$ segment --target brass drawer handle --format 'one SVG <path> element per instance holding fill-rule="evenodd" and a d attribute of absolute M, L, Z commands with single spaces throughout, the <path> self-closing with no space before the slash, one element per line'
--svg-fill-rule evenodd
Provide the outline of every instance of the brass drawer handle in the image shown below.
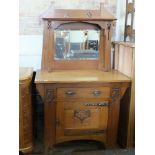
<path fill-rule="evenodd" d="M 102 92 L 98 90 L 96 90 L 92 92 L 94 96 L 100 96 Z"/>
<path fill-rule="evenodd" d="M 76 93 L 72 91 L 68 91 L 64 93 L 66 94 L 64 95 L 69 96 L 74 96 Z"/>
<path fill-rule="evenodd" d="M 91 103 L 84 103 L 85 106 L 97 106 L 98 107 L 109 106 L 109 102 L 105 101 L 105 102 Z"/>

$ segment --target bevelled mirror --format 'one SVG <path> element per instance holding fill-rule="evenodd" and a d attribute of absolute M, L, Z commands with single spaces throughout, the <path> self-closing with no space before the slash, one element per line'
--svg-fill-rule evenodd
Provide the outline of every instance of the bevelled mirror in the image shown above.
<path fill-rule="evenodd" d="M 87 29 L 83 30 L 61 30 L 57 29 L 59 30 L 54 30 L 55 48 L 54 60 L 98 60 L 99 56 L 99 46 L 100 30 L 91 30 Z"/>

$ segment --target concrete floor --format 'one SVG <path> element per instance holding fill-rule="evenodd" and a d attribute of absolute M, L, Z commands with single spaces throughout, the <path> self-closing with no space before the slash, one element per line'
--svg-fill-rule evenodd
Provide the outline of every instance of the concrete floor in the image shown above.
<path fill-rule="evenodd" d="M 135 153 L 133 149 L 126 149 L 128 150 L 122 149 L 117 149 L 115 150 L 103 150 L 89 151 L 85 151 L 81 152 L 83 151 L 79 152 L 67 152 L 65 153 L 66 152 L 57 153 L 59 152 L 50 154 L 48 155 L 135 155 Z"/>
<path fill-rule="evenodd" d="M 49 151 L 48 155 L 135 155 L 135 149 L 133 148 L 123 149 L 118 146 L 112 149 L 105 149 L 105 147 L 101 143 L 93 141 L 76 141 L 72 142 L 66 142 L 55 146 L 54 149 Z M 36 145 L 35 149 L 34 154 L 30 154 L 33 155 L 43 155 L 43 150 L 42 145 Z"/>

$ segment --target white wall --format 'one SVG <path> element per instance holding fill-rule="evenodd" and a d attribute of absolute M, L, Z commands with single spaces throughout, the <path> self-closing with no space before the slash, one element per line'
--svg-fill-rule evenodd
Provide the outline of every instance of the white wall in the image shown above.
<path fill-rule="evenodd" d="M 117 0 L 117 5 L 116 9 L 117 8 L 116 12 L 117 22 L 116 21 L 115 35 L 114 40 L 117 41 L 123 41 L 124 37 L 124 33 L 125 21 L 126 5 L 126 0 Z"/>
<path fill-rule="evenodd" d="M 19 62 L 19 66 L 22 67 L 33 67 L 34 70 L 40 69 L 41 65 L 42 46 L 43 42 L 43 36 L 41 35 L 21 35 L 19 39 L 20 41 L 20 50 L 19 57 L 20 55 Z"/>

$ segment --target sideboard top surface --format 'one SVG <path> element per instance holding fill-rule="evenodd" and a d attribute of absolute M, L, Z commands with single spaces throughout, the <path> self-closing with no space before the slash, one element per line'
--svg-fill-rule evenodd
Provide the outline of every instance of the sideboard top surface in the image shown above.
<path fill-rule="evenodd" d="M 50 72 L 42 71 L 38 70 L 36 74 L 35 83 L 72 83 L 89 82 L 98 82 L 96 83 L 103 82 L 131 82 L 130 78 L 129 78 L 123 74 L 117 71 L 105 72 L 98 70 L 68 70 L 66 71 L 62 70 Z"/>
<path fill-rule="evenodd" d="M 33 73 L 33 69 L 32 68 L 20 67 L 19 70 L 19 79 L 20 81 L 25 80 L 31 78 Z"/>

